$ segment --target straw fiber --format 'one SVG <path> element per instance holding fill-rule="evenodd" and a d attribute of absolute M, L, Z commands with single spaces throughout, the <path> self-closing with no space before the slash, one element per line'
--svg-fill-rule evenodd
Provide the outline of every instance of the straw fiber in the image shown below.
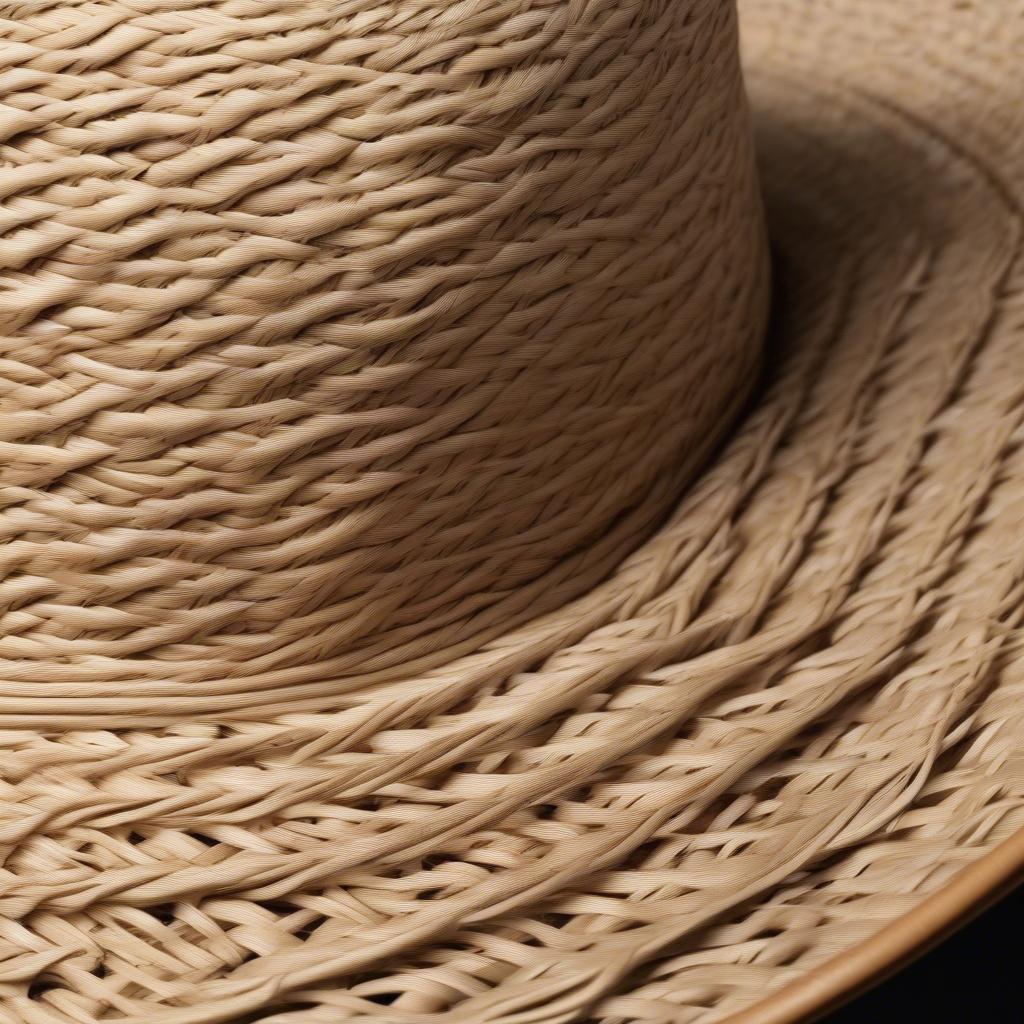
<path fill-rule="evenodd" d="M 3 427 L 8 498 L 0 527 L 6 582 L 1 654 L 18 680 L 69 686 L 67 704 L 50 701 L 53 685 L 18 705 L 19 719 L 171 723 L 179 714 L 318 709 L 334 700 L 333 674 L 391 669 L 471 643 L 590 588 L 665 514 L 694 460 L 729 421 L 753 379 L 767 289 L 753 159 L 729 8 L 720 5 L 516 2 L 287 4 L 245 1 L 233 4 L 39 4 L 13 13 L 6 36 L 7 151 L 0 192 L 7 201 L 0 326 L 7 341 Z M 79 700 L 125 695 L 130 704 Z"/>
<path fill-rule="evenodd" d="M 739 17 L 776 281 L 764 383 L 758 381 L 768 277 L 733 5 L 716 0 L 73 1 L 0 5 L 0 845 L 0 1024 L 336 1024 L 681 1024 L 723 1021 L 879 932 L 1024 826 L 1024 108 L 1019 101 L 1024 9 L 1014 0 L 742 0 Z"/>

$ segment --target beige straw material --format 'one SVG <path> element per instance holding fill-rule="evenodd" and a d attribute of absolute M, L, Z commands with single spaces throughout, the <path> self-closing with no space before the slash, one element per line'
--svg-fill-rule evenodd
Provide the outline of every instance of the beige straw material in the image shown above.
<path fill-rule="evenodd" d="M 767 284 L 731 5 L 718 0 L 466 0 L 27 3 L 0 7 L 1 496 L 0 721 L 0 1024 L 683 1024 L 719 1021 L 800 980 L 916 908 L 1024 825 L 1024 105 L 1020 104 L 1024 11 L 1015 0 L 743 0 L 740 17 L 777 281 L 766 381 L 754 406 L 688 489 L 684 487 L 754 385 Z"/>
<path fill-rule="evenodd" d="M 250 718 L 335 707 L 339 677 L 356 672 L 382 682 L 454 656 L 593 587 L 662 519 L 700 455 L 730 422 L 755 378 L 768 285 L 750 133 L 728 5 L 497 0 L 311 3 L 158 3 L 20 4 L 0 26 L 5 144 L 0 180 L 3 477 L 1 673 L 14 684 L 0 710 L 14 725 L 174 725 L 183 714 Z"/>

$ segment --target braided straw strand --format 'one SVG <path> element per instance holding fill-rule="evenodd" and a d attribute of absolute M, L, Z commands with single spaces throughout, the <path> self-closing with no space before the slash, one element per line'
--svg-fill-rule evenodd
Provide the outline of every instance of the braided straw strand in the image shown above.
<path fill-rule="evenodd" d="M 5 580 L 0 656 L 23 722 L 129 713 L 248 715 L 258 703 L 314 709 L 330 702 L 339 675 L 405 672 L 410 662 L 436 660 L 590 588 L 657 522 L 753 383 L 766 278 L 751 262 L 762 242 L 730 12 L 717 4 L 503 2 L 338 3 L 328 16 L 302 4 L 245 2 L 221 4 L 30 6 L 0 25 L 8 52 L 6 107 L 16 112 L 0 186 L 8 207 L 0 311 L 7 379 L 1 442 L 8 498 L 0 515 Z"/>
<path fill-rule="evenodd" d="M 1024 116 L 1010 66 L 1024 43 L 1015 0 L 965 10 L 959 0 L 739 0 L 584 0 L 262 0 L 31 0 L 0 8 L 0 589 L 0 1024 L 669 1024 L 756 1023 L 759 1001 L 877 934 L 1024 827 Z M 773 250 L 774 299 L 768 342 L 766 236 Z"/>

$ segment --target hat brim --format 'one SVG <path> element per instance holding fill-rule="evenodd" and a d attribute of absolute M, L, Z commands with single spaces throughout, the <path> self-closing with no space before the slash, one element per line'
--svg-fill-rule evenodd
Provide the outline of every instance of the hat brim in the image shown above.
<path fill-rule="evenodd" d="M 91 801 L 89 852 L 49 873 L 34 864 L 0 901 L 10 919 L 50 914 L 51 946 L 23 954 L 10 977 L 49 972 L 86 996 L 11 997 L 29 1024 L 69 1019 L 94 997 L 125 1019 L 153 1024 L 256 1020 L 264 1024 L 334 1024 L 340 1020 L 460 1024 L 660 1024 L 740 1018 L 747 1024 L 781 1021 L 777 991 L 798 992 L 797 1014 L 813 1013 L 920 945 L 1021 868 L 1024 819 L 1024 358 L 1021 256 L 1022 117 L 1008 77 L 995 73 L 1015 41 L 947 2 L 747 0 L 742 23 L 779 285 L 764 395 L 661 530 L 588 595 L 440 669 L 353 695 L 335 723 L 303 712 L 223 733 L 198 722 L 163 737 L 175 750 L 149 773 L 150 746 L 102 736 L 72 737 L 58 758 L 44 736 L 25 764 L 68 760 L 124 767 L 109 789 L 85 795 L 86 780 L 37 794 L 39 818 L 10 827 L 12 842 L 45 822 L 80 832 L 79 809 Z M 932 897 L 946 906 L 852 980 L 832 965 L 840 952 L 874 949 L 892 922 L 918 920 Z M 118 934 L 126 995 L 90 972 L 100 930 Z M 248 827 L 286 807 L 291 829 Z M 134 808 L 145 805 L 150 833 L 133 835 Z M 178 786 L 179 773 L 209 786 Z"/>
<path fill-rule="evenodd" d="M 1024 33 L 1003 5 L 846 3 L 833 5 L 741 0 L 746 58 L 777 250 L 798 260 L 807 255 L 805 227 L 811 221 L 846 219 L 827 245 L 860 268 L 859 283 L 872 290 L 888 276 L 877 264 L 909 241 L 930 266 L 914 293 L 915 316 L 903 310 L 898 321 L 913 325 L 905 340 L 930 360 L 948 360 L 958 334 L 974 340 L 967 363 L 954 360 L 956 397 L 972 386 L 984 395 L 983 362 L 1005 344 L 1005 371 L 1016 383 L 1005 406 L 994 400 L 988 420 L 982 405 L 937 474 L 954 475 L 952 461 L 971 468 L 980 486 L 972 522 L 961 527 L 964 540 L 983 523 L 993 552 L 1002 536 L 1019 580 L 1021 535 L 1021 382 L 1024 378 L 1024 317 L 1021 310 L 1021 117 L 1007 65 L 1021 49 Z M 813 896 L 814 877 L 806 882 L 807 907 L 827 903 L 829 882 L 839 902 L 828 936 L 817 936 L 771 980 L 768 995 L 748 997 L 746 1007 L 710 1017 L 726 1024 L 787 1024 L 815 1019 L 894 972 L 976 915 L 1024 878 L 1024 832 L 1022 828 L 1021 721 L 1020 590 L 1015 590 L 989 620 L 1002 649 L 941 745 L 938 757 L 918 795 L 865 849 L 850 851 L 816 877 L 824 884 Z M 990 780 L 987 798 L 967 797 L 956 774 L 965 765 L 956 752 L 986 730 L 1002 739 L 979 745 L 970 773 Z M 971 621 L 968 592 L 945 591 L 953 617 Z M 973 832 L 961 815 L 969 807 L 980 816 L 987 806 L 992 831 Z M 936 418 L 947 437 L 961 405 L 953 396 Z M 921 502 L 918 516 L 934 522 L 943 514 L 937 490 L 934 503 Z M 813 189 L 819 212 L 807 218 L 797 196 Z M 889 869 L 887 878 L 853 880 L 870 863 Z M 985 455 L 984 437 L 994 438 L 1004 410 L 1003 443 Z M 1010 512 L 1002 527 L 984 511 L 994 504 Z M 924 460 L 935 435 L 925 429 L 919 435 Z M 804 283 L 812 276 L 807 263 L 793 278 Z M 913 382 L 907 379 L 904 393 L 913 401 Z M 974 560 L 968 546 L 959 564 Z M 834 884 L 846 871 L 849 884 Z"/>
<path fill-rule="evenodd" d="M 792 1024 L 814 1020 L 895 973 L 994 904 L 1018 884 L 1024 871 L 1024 829 L 958 872 L 953 880 L 868 938 L 794 979 L 749 1007 L 728 1016 L 721 1024 Z"/>

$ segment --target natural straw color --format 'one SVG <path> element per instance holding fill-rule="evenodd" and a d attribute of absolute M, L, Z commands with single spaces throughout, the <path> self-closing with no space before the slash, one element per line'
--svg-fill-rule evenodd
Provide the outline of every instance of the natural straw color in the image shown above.
<path fill-rule="evenodd" d="M 730 5 L 719 0 L 478 0 L 63 3 L 28 0 L 0 22 L 2 289 L 0 752 L 0 1022 L 182 1024 L 684 1024 L 722 1019 L 880 930 L 1024 824 L 1024 116 L 1017 79 L 1024 29 L 1015 0 L 746 0 L 743 25 L 779 286 L 766 392 L 674 510 L 672 502 L 751 384 L 765 285 Z"/>
<path fill-rule="evenodd" d="M 334 707 L 339 675 L 376 672 L 381 681 L 459 652 L 591 588 L 662 518 L 700 455 L 729 422 L 754 379 L 767 287 L 750 133 L 728 6 L 717 3 L 522 0 L 172 3 L 22 5 L 2 28 L 4 142 L 0 326 L 3 361 L 0 542 L 4 569 L 1 671 L 16 687 L 0 707 L 14 725 L 173 725 L 183 714 L 246 717 Z"/>

